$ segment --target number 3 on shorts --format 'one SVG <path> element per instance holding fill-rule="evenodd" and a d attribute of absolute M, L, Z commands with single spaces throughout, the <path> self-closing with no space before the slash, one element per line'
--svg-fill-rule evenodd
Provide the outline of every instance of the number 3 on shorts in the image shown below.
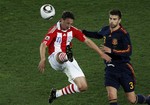
<path fill-rule="evenodd" d="M 134 87 L 133 82 L 129 82 L 130 88 L 131 89 L 135 88 Z"/>

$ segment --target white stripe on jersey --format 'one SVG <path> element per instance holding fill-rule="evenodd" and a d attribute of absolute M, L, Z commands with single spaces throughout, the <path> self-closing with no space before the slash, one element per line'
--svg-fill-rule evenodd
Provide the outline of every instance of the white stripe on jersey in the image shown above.
<path fill-rule="evenodd" d="M 67 33 L 67 38 L 66 43 L 68 46 L 73 38 L 72 31 L 71 31 Z"/>
<path fill-rule="evenodd" d="M 55 41 L 54 44 L 54 52 L 62 52 L 61 46 L 62 40 L 62 33 L 57 32 L 57 36 Z"/>

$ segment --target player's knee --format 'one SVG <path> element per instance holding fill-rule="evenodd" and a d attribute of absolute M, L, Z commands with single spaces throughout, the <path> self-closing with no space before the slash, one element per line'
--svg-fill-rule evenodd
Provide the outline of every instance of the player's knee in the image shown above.
<path fill-rule="evenodd" d="M 117 97 L 113 92 L 109 92 L 108 97 L 109 100 L 113 100 L 118 98 Z"/>
<path fill-rule="evenodd" d="M 59 52 L 57 55 L 57 60 L 59 63 L 63 63 L 67 61 L 68 61 L 68 57 L 67 57 L 66 53 L 62 52 Z"/>
<path fill-rule="evenodd" d="M 132 104 L 135 104 L 136 102 L 136 98 L 134 97 L 128 97 L 128 101 Z"/>
<path fill-rule="evenodd" d="M 81 84 L 83 85 L 79 85 L 78 88 L 80 92 L 85 91 L 88 89 L 88 88 L 87 84 Z"/>
<path fill-rule="evenodd" d="M 135 104 L 137 100 L 136 95 L 135 96 L 134 92 L 133 92 L 129 94 L 127 94 L 127 98 L 128 100 L 131 104 Z"/>
<path fill-rule="evenodd" d="M 131 100 L 133 99 L 129 100 L 129 101 L 131 104 L 135 104 L 136 102 L 136 100 Z"/>

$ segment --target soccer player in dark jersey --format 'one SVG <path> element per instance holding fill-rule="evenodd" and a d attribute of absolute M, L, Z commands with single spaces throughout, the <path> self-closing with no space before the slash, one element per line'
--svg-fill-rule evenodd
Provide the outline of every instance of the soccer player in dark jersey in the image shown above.
<path fill-rule="evenodd" d="M 101 46 L 101 49 L 112 58 L 112 61 L 110 63 L 106 62 L 105 63 L 106 66 L 105 71 L 105 84 L 108 95 L 109 104 L 112 105 L 118 105 L 117 102 L 117 92 L 120 86 L 122 86 L 126 95 L 126 96 L 130 103 L 135 104 L 139 103 L 140 104 L 146 104 L 150 105 L 150 96 L 144 96 L 140 94 L 135 94 L 134 90 L 135 88 L 135 79 L 134 70 L 131 63 L 130 62 L 130 57 L 132 53 L 132 47 L 130 39 L 129 34 L 122 26 L 120 23 L 121 21 L 121 15 L 122 17 L 120 10 L 114 9 L 109 12 L 109 26 L 106 26 L 102 28 L 99 32 L 93 32 L 85 30 L 82 30 L 83 33 L 87 36 L 93 38 L 99 39 L 103 38 L 104 40 L 104 45 Z"/>

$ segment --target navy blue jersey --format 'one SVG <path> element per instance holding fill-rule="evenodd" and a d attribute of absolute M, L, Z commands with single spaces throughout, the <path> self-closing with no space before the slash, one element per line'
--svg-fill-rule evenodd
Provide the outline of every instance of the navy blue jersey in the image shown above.
<path fill-rule="evenodd" d="M 119 89 L 120 85 L 122 86 L 125 92 L 130 92 L 134 91 L 135 85 L 135 79 L 134 70 L 131 64 L 130 63 L 130 57 L 132 53 L 132 47 L 129 35 L 129 34 L 120 24 L 120 28 L 117 30 L 112 32 L 110 31 L 110 27 L 108 26 L 103 27 L 99 32 L 92 32 L 84 30 L 82 31 L 87 37 L 99 39 L 103 38 L 104 40 L 104 45 L 110 48 L 111 49 L 111 53 L 107 53 L 112 59 L 113 60 L 109 63 L 107 63 L 105 62 L 106 65 L 105 70 L 105 86 L 111 86 L 117 89 Z"/>
<path fill-rule="evenodd" d="M 103 38 L 104 40 L 104 45 L 110 48 L 111 48 L 111 53 L 107 53 L 112 59 L 112 63 L 129 63 L 130 61 L 130 56 L 132 52 L 132 47 L 129 35 L 129 34 L 120 24 L 120 28 L 117 30 L 111 33 L 109 26 L 106 26 L 102 28 L 99 32 L 92 32 L 84 30 L 82 31 L 87 37 L 99 39 Z"/>

